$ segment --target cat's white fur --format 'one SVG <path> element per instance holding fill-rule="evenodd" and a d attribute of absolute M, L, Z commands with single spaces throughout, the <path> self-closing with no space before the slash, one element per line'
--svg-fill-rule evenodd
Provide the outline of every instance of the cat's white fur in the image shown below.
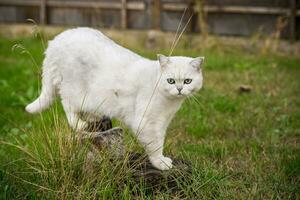
<path fill-rule="evenodd" d="M 158 60 L 153 61 L 142 57 L 127 49 L 120 46 L 98 31 L 90 28 L 77 28 L 63 32 L 50 41 L 46 51 L 43 66 L 42 89 L 40 96 L 32 103 L 27 106 L 26 110 L 31 113 L 40 112 L 50 106 L 56 95 L 60 96 L 70 126 L 78 130 L 82 130 L 87 126 L 87 122 L 80 118 L 80 112 L 91 116 L 84 120 L 95 120 L 104 115 L 120 120 L 129 126 L 135 134 L 149 156 L 151 163 L 158 169 L 165 170 L 172 167 L 172 159 L 163 156 L 163 147 L 166 130 L 171 120 L 185 98 L 202 87 L 202 80 L 201 65 L 204 57 L 193 58 L 176 56 L 168 57 L 158 54 Z M 175 85 L 168 83 L 167 78 L 172 78 L 176 81 Z M 193 79 L 190 84 L 183 84 L 185 78 Z M 180 96 L 177 88 L 182 88 Z"/>

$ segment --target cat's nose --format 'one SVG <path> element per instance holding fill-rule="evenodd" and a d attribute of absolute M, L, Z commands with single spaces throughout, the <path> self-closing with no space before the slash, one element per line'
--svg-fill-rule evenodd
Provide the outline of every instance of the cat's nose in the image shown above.
<path fill-rule="evenodd" d="M 180 93 L 183 88 L 181 87 L 177 87 L 178 92 Z"/>

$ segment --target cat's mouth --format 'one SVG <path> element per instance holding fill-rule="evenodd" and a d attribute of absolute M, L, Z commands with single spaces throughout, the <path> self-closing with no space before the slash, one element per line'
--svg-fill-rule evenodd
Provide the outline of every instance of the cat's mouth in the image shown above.
<path fill-rule="evenodd" d="M 185 97 L 185 95 L 179 92 L 176 96 L 179 98 Z"/>

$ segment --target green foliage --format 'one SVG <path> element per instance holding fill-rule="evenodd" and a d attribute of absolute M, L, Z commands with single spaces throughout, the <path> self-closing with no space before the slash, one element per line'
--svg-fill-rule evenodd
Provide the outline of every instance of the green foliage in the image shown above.
<path fill-rule="evenodd" d="M 267 55 L 262 56 L 252 52 L 247 53 L 238 48 L 213 46 L 206 48 L 177 47 L 173 54 L 195 56 L 202 55 L 207 56 L 203 70 L 204 76 L 204 89 L 187 100 L 177 114 L 168 130 L 166 145 L 166 154 L 176 155 L 192 161 L 193 167 L 193 181 L 189 184 L 181 183 L 188 199 L 299 199 L 300 177 L 300 97 L 300 59 L 289 56 Z M 107 151 L 98 156 L 101 161 L 92 174 L 84 171 L 85 156 L 87 149 L 79 145 L 73 138 L 74 134 L 68 127 L 60 103 L 56 102 L 51 109 L 40 115 L 32 116 L 24 112 L 24 106 L 38 96 L 40 76 L 40 68 L 43 57 L 43 47 L 39 39 L 27 38 L 10 40 L 0 37 L 0 125 L 1 131 L 0 164 L 0 199 L 134 199 L 131 192 L 135 190 L 139 195 L 136 199 L 174 199 L 167 193 L 157 193 L 154 197 L 147 195 L 143 186 L 133 188 L 128 186 L 131 180 L 129 171 L 126 167 L 126 160 L 114 161 Z M 147 57 L 154 59 L 156 54 L 141 47 L 127 46 Z M 128 150 L 140 150 L 137 143 L 132 141 L 132 137 L 126 133 Z M 252 89 L 250 93 L 242 93 L 237 90 L 241 84 L 250 85 Z M 14 44 L 23 44 L 17 46 L 12 50 Z M 168 54 L 168 48 L 163 53 Z"/>

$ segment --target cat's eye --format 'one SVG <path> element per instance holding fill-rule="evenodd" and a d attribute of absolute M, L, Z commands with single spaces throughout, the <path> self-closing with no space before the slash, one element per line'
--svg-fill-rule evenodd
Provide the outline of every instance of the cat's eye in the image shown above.
<path fill-rule="evenodd" d="M 168 78 L 167 81 L 169 84 L 175 84 L 175 80 L 171 78 Z"/>
<path fill-rule="evenodd" d="M 184 82 L 184 84 L 190 84 L 192 81 L 192 79 L 185 79 Z"/>

